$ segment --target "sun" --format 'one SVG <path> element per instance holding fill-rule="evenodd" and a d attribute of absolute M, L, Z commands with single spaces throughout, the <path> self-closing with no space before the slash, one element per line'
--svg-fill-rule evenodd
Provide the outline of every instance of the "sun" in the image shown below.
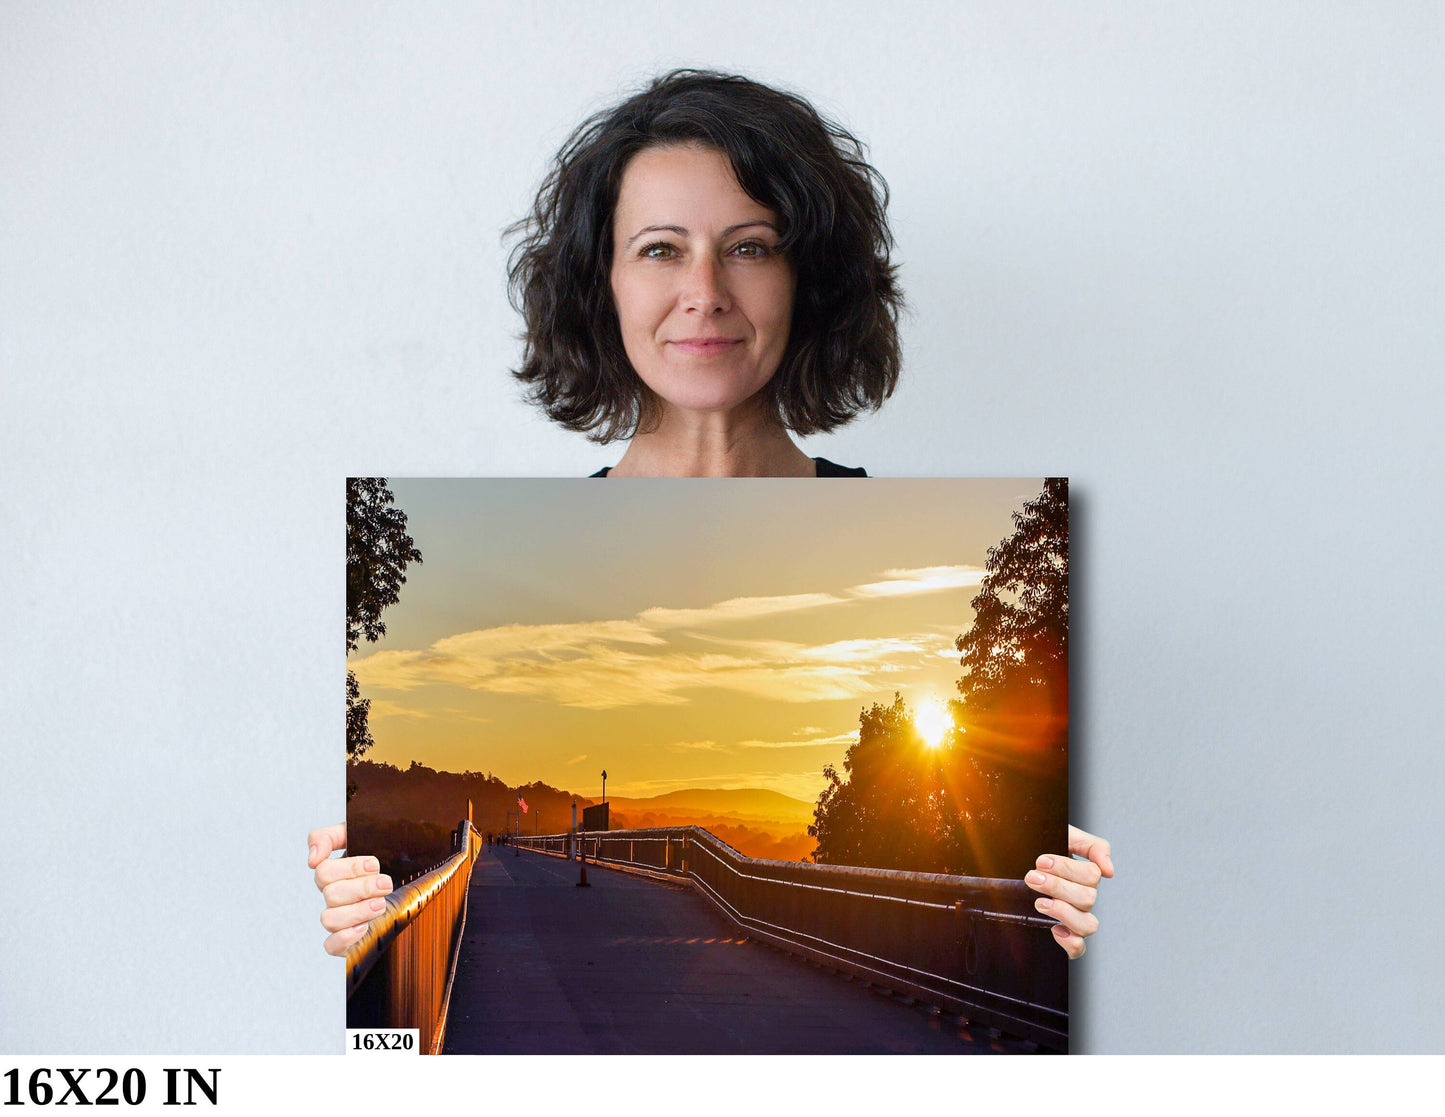
<path fill-rule="evenodd" d="M 947 733 L 952 727 L 952 719 L 947 711 L 937 699 L 929 699 L 919 705 L 916 710 L 913 719 L 915 727 L 929 748 L 937 748 Z"/>

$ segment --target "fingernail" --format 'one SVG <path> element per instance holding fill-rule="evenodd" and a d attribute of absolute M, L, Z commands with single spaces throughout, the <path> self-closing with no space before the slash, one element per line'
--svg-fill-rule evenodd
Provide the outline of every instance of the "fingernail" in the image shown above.
<path fill-rule="evenodd" d="M 385 899 L 377 898 L 370 901 L 370 906 L 373 911 L 381 912 L 385 907 Z"/>
<path fill-rule="evenodd" d="M 389 893 L 392 889 L 392 882 L 390 876 L 382 876 L 377 878 L 377 885 L 378 891 Z"/>
<path fill-rule="evenodd" d="M 1051 907 L 1052 901 L 1048 898 L 1042 897 L 1035 901 L 1036 910 L 1042 911 L 1046 911 Z"/>
<path fill-rule="evenodd" d="M 1047 870 L 1054 867 L 1054 858 L 1046 855 L 1038 859 L 1038 868 Z"/>
<path fill-rule="evenodd" d="M 364 870 L 369 873 L 374 873 L 379 871 L 379 861 L 375 858 L 367 858 L 364 864 Z"/>
<path fill-rule="evenodd" d="M 1069 933 L 1067 928 L 1061 923 L 1054 925 L 1052 929 L 1055 935 L 1061 938 L 1067 938 Z"/>
<path fill-rule="evenodd" d="M 308 861 L 312 861 L 316 860 L 318 852 L 318 847 L 314 844 L 309 846 L 309 854 Z"/>
<path fill-rule="evenodd" d="M 1047 878 L 1042 872 L 1032 871 L 1026 876 L 1026 882 L 1031 885 L 1041 886 L 1046 883 Z"/>

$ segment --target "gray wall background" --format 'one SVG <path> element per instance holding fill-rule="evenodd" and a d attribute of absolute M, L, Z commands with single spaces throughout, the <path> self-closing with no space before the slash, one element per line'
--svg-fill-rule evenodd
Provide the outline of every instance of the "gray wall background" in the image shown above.
<path fill-rule="evenodd" d="M 9 2 L 0 11 L 0 730 L 0 819 L 9 898 L 0 909 L 0 1052 L 339 1052 L 343 1019 L 341 964 L 323 954 L 303 835 L 344 813 L 340 734 L 342 479 L 347 475 L 584 475 L 618 456 L 531 416 L 508 383 L 518 325 L 504 300 L 501 228 L 523 213 L 550 155 L 578 119 L 653 72 L 681 63 L 737 70 L 799 90 L 864 137 L 888 181 L 910 316 L 905 384 L 882 414 L 806 448 L 884 476 L 1067 474 L 1073 479 L 1077 559 L 1076 822 L 1113 839 L 1119 871 L 1099 906 L 1104 927 L 1075 971 L 1076 1049 L 1095 1051 L 1442 1051 L 1445 966 L 1424 887 L 1437 878 L 1445 771 L 1436 702 L 1442 663 L 1440 545 L 1445 139 L 1445 15 L 1436 4 L 903 4 L 698 5 L 61 5 Z"/>

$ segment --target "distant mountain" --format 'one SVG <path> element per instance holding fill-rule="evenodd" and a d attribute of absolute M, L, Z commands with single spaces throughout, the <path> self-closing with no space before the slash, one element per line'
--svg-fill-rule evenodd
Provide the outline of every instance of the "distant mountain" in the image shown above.
<path fill-rule="evenodd" d="M 365 849 L 368 841 L 397 861 L 429 866 L 447 846 L 447 837 L 472 801 L 474 822 L 480 830 L 498 832 L 515 826 L 516 795 L 520 789 L 530 808 L 521 825 L 522 831 L 564 832 L 571 823 L 572 793 L 537 782 L 518 789 L 488 774 L 440 772 L 414 762 L 406 769 L 365 761 L 349 762 L 348 779 L 358 788 L 347 810 L 355 849 Z M 685 789 L 651 797 L 609 797 L 612 829 L 694 825 L 704 827 L 748 856 L 788 860 L 806 859 L 816 844 L 805 832 L 813 817 L 813 805 L 775 792 L 761 789 Z M 593 804 L 592 797 L 574 796 L 579 808 Z"/>
<path fill-rule="evenodd" d="M 634 811 L 668 813 L 698 812 L 710 815 L 776 823 L 784 822 L 804 827 L 813 821 L 814 805 L 773 791 L 758 789 L 685 789 L 650 797 L 608 797 L 620 809 Z"/>

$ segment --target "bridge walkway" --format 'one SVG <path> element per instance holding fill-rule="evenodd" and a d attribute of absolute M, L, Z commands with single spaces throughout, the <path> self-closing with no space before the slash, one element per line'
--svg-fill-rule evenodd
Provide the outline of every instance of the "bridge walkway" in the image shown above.
<path fill-rule="evenodd" d="M 653 1053 L 657 1054 L 998 1053 L 1030 1050 L 1032 1046 L 951 1027 L 925 1013 L 740 935 L 694 890 L 588 864 L 589 888 L 577 888 L 578 864 L 531 852 L 484 848 L 474 867 L 445 1040 L 445 1053 Z"/>

